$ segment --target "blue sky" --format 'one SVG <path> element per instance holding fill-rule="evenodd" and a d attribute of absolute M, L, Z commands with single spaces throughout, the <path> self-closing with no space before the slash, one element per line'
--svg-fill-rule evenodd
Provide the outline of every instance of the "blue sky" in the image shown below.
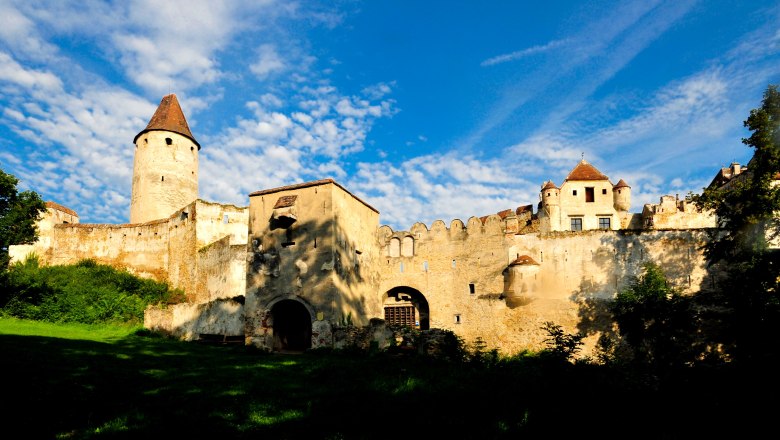
<path fill-rule="evenodd" d="M 741 143 L 744 119 L 760 102 L 767 85 L 780 83 L 780 3 L 765 1 L 476 2 L 464 1 L 172 1 L 132 0 L 115 2 L 0 0 L 0 168 L 21 178 L 21 186 L 78 211 L 83 223 L 123 223 L 128 220 L 134 136 L 145 127 L 163 95 L 176 92 L 195 138 L 200 142 L 200 196 L 206 200 L 246 206 L 251 191 L 331 177 L 381 211 L 381 223 L 406 230 L 415 222 L 463 220 L 539 201 L 539 188 L 548 178 L 559 184 L 583 156 L 615 182 L 622 178 L 633 188 L 632 212 L 640 212 L 644 203 L 657 203 L 660 195 L 701 192 L 721 166 L 749 160 L 752 151 Z"/>

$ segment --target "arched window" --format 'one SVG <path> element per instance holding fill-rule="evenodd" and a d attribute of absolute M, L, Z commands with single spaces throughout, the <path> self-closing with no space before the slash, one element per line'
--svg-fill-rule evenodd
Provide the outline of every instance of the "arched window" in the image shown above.
<path fill-rule="evenodd" d="M 414 255 L 414 238 L 410 236 L 404 236 L 401 248 L 401 256 L 410 257 Z"/>
<path fill-rule="evenodd" d="M 389 248 L 389 256 L 392 257 L 399 257 L 401 252 L 401 243 L 400 239 L 396 238 L 392 238 L 390 241 Z"/>

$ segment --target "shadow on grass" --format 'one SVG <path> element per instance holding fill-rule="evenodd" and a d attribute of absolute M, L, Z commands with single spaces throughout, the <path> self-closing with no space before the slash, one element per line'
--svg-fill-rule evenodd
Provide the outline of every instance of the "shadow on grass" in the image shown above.
<path fill-rule="evenodd" d="M 553 363 L 537 358 L 505 360 L 491 366 L 444 363 L 426 358 L 309 353 L 295 355 L 265 354 L 242 347 L 220 347 L 188 344 L 157 337 L 134 335 L 111 343 L 30 336 L 0 335 L 3 371 L 2 399 L 5 405 L 0 425 L 27 438 L 248 438 L 367 439 L 404 437 L 470 439 L 571 436 L 586 431 L 598 433 L 599 438 L 682 438 L 693 433 L 719 432 L 727 412 L 737 407 L 734 403 L 712 404 L 711 397 L 724 395 L 721 390 L 710 389 L 720 376 L 691 381 L 682 379 L 670 395 L 651 381 L 595 366 Z"/>

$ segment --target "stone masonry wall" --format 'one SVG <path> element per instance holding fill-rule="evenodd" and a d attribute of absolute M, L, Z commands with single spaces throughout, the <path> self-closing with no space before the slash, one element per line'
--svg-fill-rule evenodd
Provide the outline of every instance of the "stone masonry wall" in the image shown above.
<path fill-rule="evenodd" d="M 442 221 L 434 222 L 430 229 L 418 222 L 408 231 L 393 231 L 387 226 L 380 227 L 378 237 L 383 257 L 378 301 L 383 300 L 389 290 L 399 286 L 408 286 L 421 292 L 429 303 L 431 328 L 451 329 L 470 343 L 479 336 L 490 346 L 509 352 L 530 348 L 543 348 L 546 335 L 540 328 L 545 321 L 553 321 L 571 332 L 583 330 L 593 335 L 586 341 L 590 350 L 601 332 L 608 331 L 604 305 L 636 275 L 647 260 L 659 264 L 673 283 L 684 292 L 690 293 L 711 288 L 716 285 L 719 275 L 708 272 L 700 247 L 706 238 L 706 230 L 644 231 L 605 231 L 561 232 L 545 234 L 506 235 L 499 216 L 489 216 L 483 223 L 472 217 L 466 225 L 455 219 L 447 229 Z M 528 255 L 538 263 L 538 267 L 526 272 L 531 279 L 516 279 L 511 293 L 516 297 L 507 298 L 505 279 L 507 266 L 519 255 Z M 389 246 L 390 238 L 407 235 L 414 237 L 414 255 L 390 257 Z"/>

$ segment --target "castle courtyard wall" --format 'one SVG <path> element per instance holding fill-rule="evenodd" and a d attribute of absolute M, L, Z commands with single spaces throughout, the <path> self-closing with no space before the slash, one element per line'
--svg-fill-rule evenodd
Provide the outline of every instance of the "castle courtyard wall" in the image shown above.
<path fill-rule="evenodd" d="M 169 227 L 166 219 L 143 224 L 133 225 L 125 224 L 119 225 L 97 224 L 60 224 L 55 226 L 51 247 L 51 255 L 50 264 L 55 265 L 72 264 L 84 259 L 93 259 L 97 262 L 127 269 L 136 275 L 161 281 L 168 280 Z"/>
<path fill-rule="evenodd" d="M 407 286 L 422 292 L 430 307 L 430 327 L 450 329 L 470 343 L 480 338 L 490 346 L 510 353 L 525 349 L 541 349 L 548 335 L 541 328 L 546 321 L 553 321 L 570 332 L 585 331 L 592 335 L 587 340 L 586 352 L 590 351 L 601 332 L 610 330 L 605 312 L 606 301 L 611 299 L 639 273 L 644 262 L 651 261 L 659 264 L 673 284 L 686 294 L 716 286 L 717 276 L 708 271 L 700 247 L 707 238 L 706 230 L 632 231 L 592 231 L 522 234 L 506 234 L 499 216 L 488 216 L 484 222 L 472 217 L 466 225 L 455 219 L 447 229 L 442 221 L 433 222 L 430 231 L 422 224 L 416 224 L 408 231 L 393 231 L 385 225 L 379 229 L 379 242 L 384 256 L 381 268 L 380 295 L 399 286 Z M 414 236 L 414 256 L 389 257 L 389 239 L 401 236 Z M 514 276 L 513 285 L 507 285 L 508 265 L 520 255 L 530 256 L 538 264 L 523 269 L 525 278 Z"/>

